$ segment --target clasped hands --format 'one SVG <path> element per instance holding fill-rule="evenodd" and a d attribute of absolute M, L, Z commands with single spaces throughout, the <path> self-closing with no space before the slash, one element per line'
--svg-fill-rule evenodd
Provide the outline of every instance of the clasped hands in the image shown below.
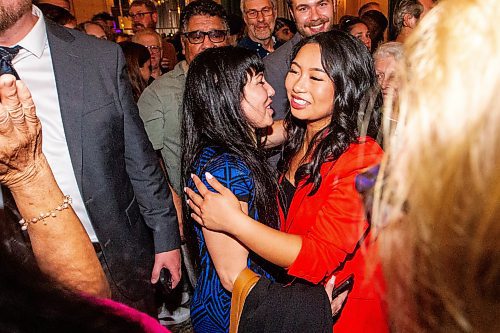
<path fill-rule="evenodd" d="M 40 122 L 36 115 L 35 108 L 31 95 L 25 84 L 21 81 L 16 81 L 15 77 L 9 74 L 0 76 L 0 182 L 11 188 L 21 187 L 29 183 L 32 178 L 36 176 L 40 169 L 44 168 L 47 164 L 46 160 L 42 152 L 42 147 L 41 143 L 42 139 Z"/>

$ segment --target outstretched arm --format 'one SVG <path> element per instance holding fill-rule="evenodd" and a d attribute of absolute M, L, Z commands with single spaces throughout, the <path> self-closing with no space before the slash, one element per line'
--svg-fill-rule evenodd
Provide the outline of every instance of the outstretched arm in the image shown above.
<path fill-rule="evenodd" d="M 196 222 L 211 230 L 225 232 L 233 236 L 244 244 L 253 251 L 265 259 L 279 266 L 287 268 L 294 262 L 297 257 L 302 245 L 302 238 L 297 235 L 284 233 L 269 227 L 251 218 L 241 211 L 237 198 L 226 188 L 212 176 L 207 173 L 206 176 L 208 182 L 218 193 L 212 192 L 206 187 L 196 175 L 193 175 L 194 182 L 200 194 L 199 195 L 187 187 L 185 190 L 189 197 L 189 205 L 193 212 L 191 215 Z"/>
<path fill-rule="evenodd" d="M 63 203 L 64 196 L 57 184 L 46 159 L 41 150 L 41 124 L 36 115 L 35 108 L 27 87 L 20 81 L 16 81 L 12 75 L 2 75 L 0 80 L 0 182 L 11 190 L 20 214 L 27 220 L 32 220 L 44 213 L 51 212 L 49 216 L 35 223 L 30 222 L 26 224 L 35 257 L 40 269 L 55 281 L 69 289 L 102 297 L 110 297 L 110 291 L 106 278 L 88 236 L 71 206 L 60 210 L 55 209 Z"/>
<path fill-rule="evenodd" d="M 210 256 L 213 262 L 218 275 L 224 288 L 232 293 L 234 283 L 240 272 L 247 267 L 248 250 L 237 240 L 230 235 L 221 232 L 213 231 L 203 228 L 203 233 Z M 248 211 L 248 204 L 245 202 L 240 202 L 241 207 L 245 213 Z"/>

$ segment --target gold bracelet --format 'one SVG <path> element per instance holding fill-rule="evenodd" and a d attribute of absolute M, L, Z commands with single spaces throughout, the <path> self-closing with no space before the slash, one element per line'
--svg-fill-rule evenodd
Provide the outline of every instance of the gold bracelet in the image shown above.
<path fill-rule="evenodd" d="M 69 195 L 65 195 L 61 204 L 52 210 L 51 210 L 47 212 L 41 212 L 39 216 L 30 219 L 26 219 L 22 218 L 19 222 L 23 231 L 27 230 L 29 223 L 35 224 L 41 221 L 43 221 L 44 225 L 48 224 L 46 220 L 49 216 L 54 218 L 58 215 L 56 213 L 65 209 L 69 208 L 72 202 L 72 200 L 70 196 Z"/>

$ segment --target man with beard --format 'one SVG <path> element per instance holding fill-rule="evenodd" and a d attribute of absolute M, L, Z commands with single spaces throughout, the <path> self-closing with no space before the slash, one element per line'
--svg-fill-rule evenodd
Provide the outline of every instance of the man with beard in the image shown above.
<path fill-rule="evenodd" d="M 247 36 L 242 39 L 237 45 L 241 47 L 256 51 L 261 58 L 265 57 L 279 47 L 281 44 L 276 43 L 273 36 L 273 33 L 277 16 L 275 0 L 241 0 L 241 9 L 247 28 Z"/>
<path fill-rule="evenodd" d="M 132 96 L 130 84 L 126 81 L 125 60 L 120 48 L 117 44 L 87 36 L 79 31 L 68 29 L 44 19 L 41 11 L 28 0 L 0 0 L 0 52 L 2 68 L 12 71 L 24 81 L 31 92 L 42 127 L 43 151 L 63 193 L 71 196 L 73 207 L 94 246 L 108 279 L 114 299 L 154 315 L 158 315 L 154 300 L 154 288 L 152 284 L 157 282 L 162 268 L 167 268 L 171 273 L 173 287 L 180 281 L 180 241 L 178 224 L 171 194 L 152 147 L 147 137 Z"/>
<path fill-rule="evenodd" d="M 290 13 L 294 20 L 298 31 L 293 38 L 283 45 L 278 49 L 264 58 L 265 68 L 265 77 L 268 83 L 275 89 L 275 95 L 272 104 L 275 119 L 283 119 L 286 112 L 288 101 L 285 86 L 285 78 L 290 66 L 290 59 L 293 48 L 302 38 L 314 35 L 321 32 L 330 31 L 334 23 L 334 9 L 333 0 L 287 0 Z"/>
<path fill-rule="evenodd" d="M 156 27 L 158 20 L 158 13 L 155 4 L 149 0 L 135 0 L 130 4 L 129 15 L 132 21 L 132 29 L 134 33 L 146 29 L 150 29 L 156 31 Z M 173 45 L 165 39 L 162 39 L 161 66 L 163 73 L 173 69 L 177 62 L 176 51 Z"/>

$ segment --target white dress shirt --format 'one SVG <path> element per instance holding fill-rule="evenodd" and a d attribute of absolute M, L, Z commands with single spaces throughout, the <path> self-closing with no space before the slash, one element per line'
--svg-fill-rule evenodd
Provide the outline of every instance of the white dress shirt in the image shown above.
<path fill-rule="evenodd" d="M 13 66 L 19 74 L 21 80 L 25 82 L 31 93 L 36 107 L 36 112 L 42 124 L 42 149 L 54 174 L 56 181 L 64 194 L 70 195 L 73 200 L 72 206 L 88 234 L 92 242 L 97 242 L 95 231 L 92 226 L 79 189 L 76 180 L 72 165 L 64 131 L 50 49 L 48 42 L 43 14 L 37 7 L 33 5 L 33 14 L 39 18 L 34 27 L 17 45 L 22 47 L 18 54 L 13 60 Z M 45 207 L 49 210 L 54 207 Z M 73 78 L 77 80 L 81 78 Z"/>

